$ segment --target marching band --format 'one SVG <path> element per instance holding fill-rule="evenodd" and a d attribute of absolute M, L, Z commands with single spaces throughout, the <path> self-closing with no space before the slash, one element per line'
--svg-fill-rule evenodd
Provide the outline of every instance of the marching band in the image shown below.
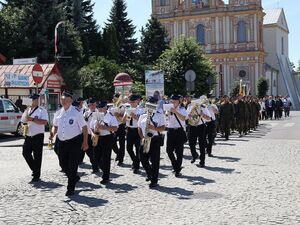
<path fill-rule="evenodd" d="M 73 93 L 66 91 L 62 94 L 61 101 L 62 108 L 56 112 L 53 121 L 53 125 L 49 138 L 51 142 L 56 135 L 55 151 L 58 155 L 60 165 L 68 180 L 66 196 L 74 195 L 76 183 L 81 179 L 76 172 L 86 153 L 92 166 L 92 173 L 96 174 L 102 171 L 102 179 L 100 183 L 104 185 L 110 182 L 110 173 L 112 149 L 116 154 L 116 161 L 122 167 L 126 150 L 132 162 L 132 168 L 134 175 L 139 173 L 141 164 L 146 173 L 146 181 L 150 182 L 149 187 L 154 188 L 158 186 L 161 148 L 166 144 L 166 152 L 170 160 L 175 177 L 181 177 L 184 146 L 186 142 L 189 146 L 192 158 L 191 163 L 199 159 L 199 167 L 205 167 L 205 156 L 213 157 L 212 148 L 218 130 L 227 141 L 231 132 L 236 129 L 242 137 L 257 127 L 260 110 L 258 100 L 252 97 L 239 97 L 232 99 L 226 96 L 219 100 L 202 96 L 198 99 L 193 99 L 189 96 L 183 102 L 183 97 L 177 94 L 171 95 L 169 102 L 167 99 L 161 100 L 155 95 L 148 98 L 146 102 L 142 102 L 141 96 L 132 94 L 126 98 L 118 93 L 113 96 L 112 103 L 103 100 L 99 101 L 94 98 L 87 99 L 87 107 L 84 107 L 83 99 L 79 98 L 73 103 Z M 44 127 L 47 122 L 47 112 L 35 103 L 24 113 L 22 121 L 28 127 L 23 150 L 23 154 L 33 173 L 32 182 L 39 181 L 41 164 L 42 150 L 41 140 L 44 136 Z M 31 96 L 33 102 L 39 95 Z M 200 151 L 198 154 L 196 147 L 198 143 Z M 39 146 L 34 149 L 33 145 Z M 31 156 L 32 151 L 35 157 Z"/>

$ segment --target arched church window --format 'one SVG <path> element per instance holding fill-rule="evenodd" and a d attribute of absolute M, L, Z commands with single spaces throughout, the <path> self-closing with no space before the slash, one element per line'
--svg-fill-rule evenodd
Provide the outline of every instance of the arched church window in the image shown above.
<path fill-rule="evenodd" d="M 166 0 L 160 0 L 160 6 L 166 6 Z"/>
<path fill-rule="evenodd" d="M 197 26 L 197 42 L 201 45 L 205 45 L 205 29 L 204 25 L 200 24 Z"/>
<path fill-rule="evenodd" d="M 237 38 L 239 43 L 243 43 L 247 41 L 247 30 L 245 21 L 239 21 L 238 23 L 237 32 L 238 38 Z"/>

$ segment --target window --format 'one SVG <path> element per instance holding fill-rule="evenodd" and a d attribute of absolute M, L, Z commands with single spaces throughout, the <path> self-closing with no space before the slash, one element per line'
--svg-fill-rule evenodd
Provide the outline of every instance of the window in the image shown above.
<path fill-rule="evenodd" d="M 238 41 L 240 43 L 245 43 L 247 40 L 247 36 L 246 23 L 244 21 L 240 21 L 239 20 L 237 29 Z"/>
<path fill-rule="evenodd" d="M 197 26 L 197 42 L 201 45 L 205 45 L 205 29 L 204 25 L 200 24 Z"/>
<path fill-rule="evenodd" d="M 3 103 L 4 103 L 4 107 L 6 110 L 6 112 L 15 112 L 17 110 L 13 104 L 9 101 L 8 100 L 4 100 Z"/>
<path fill-rule="evenodd" d="M 240 70 L 239 73 L 239 77 L 244 78 L 246 75 L 247 74 L 245 70 Z"/>
<path fill-rule="evenodd" d="M 284 55 L 284 37 L 282 37 L 281 41 L 281 45 L 282 55 Z"/>
<path fill-rule="evenodd" d="M 160 0 L 160 6 L 166 6 L 166 0 Z"/>
<path fill-rule="evenodd" d="M 2 101 L 0 99 L 0 113 L 4 113 L 4 109 Z"/>

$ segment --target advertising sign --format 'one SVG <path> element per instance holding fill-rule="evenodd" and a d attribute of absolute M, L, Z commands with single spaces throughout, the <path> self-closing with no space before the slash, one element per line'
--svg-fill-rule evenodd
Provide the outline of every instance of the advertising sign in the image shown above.
<path fill-rule="evenodd" d="M 164 95 L 164 72 L 160 71 L 152 71 L 149 70 L 145 71 L 145 81 L 146 93 L 146 97 L 153 96 L 155 92 L 159 92 L 159 95 L 162 96 Z"/>
<path fill-rule="evenodd" d="M 29 76 L 25 74 L 19 74 L 7 72 L 8 73 L 4 73 L 4 86 L 7 87 L 28 87 L 30 86 L 29 81 Z"/>

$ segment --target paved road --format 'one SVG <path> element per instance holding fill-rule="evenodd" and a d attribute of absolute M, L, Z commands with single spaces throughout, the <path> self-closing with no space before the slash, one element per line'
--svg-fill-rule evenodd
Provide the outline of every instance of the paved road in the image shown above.
<path fill-rule="evenodd" d="M 120 168 L 112 160 L 112 182 L 106 187 L 100 184 L 100 176 L 90 174 L 90 167 L 87 162 L 80 168 L 81 180 L 77 188 L 76 196 L 69 198 L 64 196 L 66 189 L 66 178 L 60 173 L 56 156 L 53 151 L 44 150 L 42 173 L 42 181 L 36 185 L 30 184 L 30 172 L 21 155 L 21 146 L 23 140 L 0 136 L 0 224 L 118 224 L 231 224 L 279 224 L 296 225 L 300 224 L 300 121 L 300 112 L 293 112 L 292 117 L 278 121 L 263 121 L 259 129 L 246 137 L 238 138 L 236 134 L 232 136 L 231 140 L 226 142 L 219 140 L 213 150 L 215 158 L 208 158 L 204 169 L 190 163 L 189 150 L 185 151 L 183 178 L 175 178 L 171 171 L 170 163 L 164 150 L 162 151 L 160 187 L 156 190 L 149 190 L 143 175 L 134 175 L 129 167 L 130 162 L 128 157 L 126 161 L 127 166 Z"/>

